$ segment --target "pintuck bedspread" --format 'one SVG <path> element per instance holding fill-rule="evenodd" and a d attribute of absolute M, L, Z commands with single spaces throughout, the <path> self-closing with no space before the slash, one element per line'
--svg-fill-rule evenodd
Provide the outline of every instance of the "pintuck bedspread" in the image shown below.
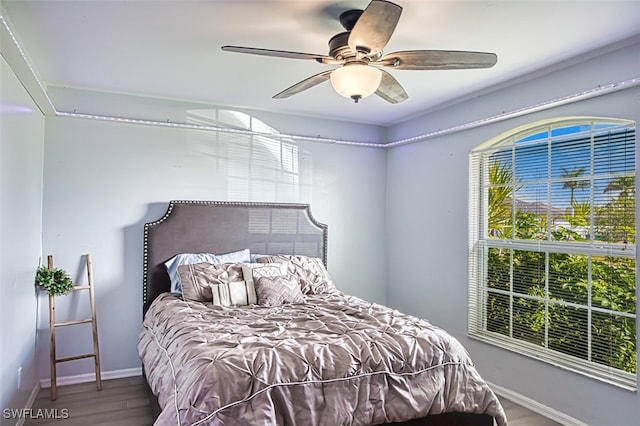
<path fill-rule="evenodd" d="M 218 425 L 227 424 L 288 425 L 368 425 L 399 421 L 447 412 L 487 413 L 495 417 L 499 426 L 506 426 L 506 418 L 497 398 L 475 369 L 466 351 L 457 340 L 441 329 L 409 315 L 335 291 L 328 294 L 306 296 L 306 303 L 267 307 L 254 305 L 237 307 L 214 306 L 210 303 L 188 302 L 168 293 L 158 296 L 146 314 L 138 341 L 138 349 L 149 385 L 158 398 L 162 411 L 155 425 Z"/>

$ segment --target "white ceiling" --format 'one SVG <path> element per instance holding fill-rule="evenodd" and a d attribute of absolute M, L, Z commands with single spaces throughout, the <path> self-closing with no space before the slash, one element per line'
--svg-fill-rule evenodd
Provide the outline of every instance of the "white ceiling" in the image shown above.
<path fill-rule="evenodd" d="M 328 54 L 328 39 L 343 30 L 336 18 L 345 9 L 366 7 L 368 0 L 329 1 L 325 0 L 218 0 L 198 1 L 80 0 L 68 1 L 2 0 L 9 20 L 43 81 L 48 85 L 184 100 L 384 125 L 389 125 L 493 86 L 549 67 L 566 60 L 640 35 L 640 1 L 526 1 L 522 0 L 466 1 L 396 0 L 404 9 L 398 25 L 384 52 L 418 49 L 464 50 L 493 52 L 498 55 L 498 64 L 491 69 L 434 71 L 390 70 L 410 96 L 406 102 L 392 105 L 375 96 L 364 99 L 357 104 L 336 94 L 327 82 L 287 99 L 273 100 L 273 95 L 305 78 L 331 67 L 311 61 L 275 58 L 224 52 L 219 47 L 227 44 L 323 54 Z"/>

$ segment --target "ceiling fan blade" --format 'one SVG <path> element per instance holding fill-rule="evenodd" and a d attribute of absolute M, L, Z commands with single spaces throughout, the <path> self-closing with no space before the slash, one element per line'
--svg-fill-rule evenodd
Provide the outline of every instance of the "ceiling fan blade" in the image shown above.
<path fill-rule="evenodd" d="M 381 52 L 388 42 L 392 35 L 399 20 L 402 11 L 402 7 L 396 4 L 383 0 L 372 0 L 370 4 L 364 10 L 352 29 L 348 39 L 349 47 L 354 51 L 365 51 L 370 57 L 374 57 Z"/>
<path fill-rule="evenodd" d="M 387 54 L 380 61 L 370 63 L 374 65 L 382 65 L 401 70 L 436 70 L 459 69 L 489 68 L 495 65 L 497 61 L 497 55 L 493 53 L 462 51 L 426 50 L 413 50 L 411 51 L 400 51 Z"/>
<path fill-rule="evenodd" d="M 331 74 L 334 70 L 329 70 L 312 76 L 306 79 L 301 81 L 279 93 L 273 96 L 274 99 L 280 99 L 287 98 L 308 89 L 317 85 L 325 81 L 329 80 Z"/>
<path fill-rule="evenodd" d="M 337 63 L 341 63 L 344 61 L 336 61 L 333 57 L 324 55 L 287 51 L 258 48 L 237 46 L 222 46 L 222 50 L 232 52 L 251 54 L 265 56 L 284 58 L 295 59 L 315 60 L 319 62 L 331 64 Z"/>
<path fill-rule="evenodd" d="M 408 95 L 398 81 L 390 74 L 384 70 L 380 70 L 382 73 L 382 79 L 380 84 L 375 94 L 388 102 L 394 104 L 402 102 L 408 99 Z"/>

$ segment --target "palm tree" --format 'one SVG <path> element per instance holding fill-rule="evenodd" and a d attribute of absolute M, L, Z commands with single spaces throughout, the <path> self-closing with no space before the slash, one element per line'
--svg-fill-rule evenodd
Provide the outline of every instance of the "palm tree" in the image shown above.
<path fill-rule="evenodd" d="M 563 167 L 562 171 L 561 178 L 566 179 L 570 179 L 563 183 L 563 189 L 570 189 L 570 203 L 572 210 L 572 216 L 573 214 L 574 198 L 574 194 L 576 190 L 587 188 L 589 186 L 589 182 L 587 180 L 583 180 L 577 179 L 585 173 L 585 167 L 575 167 L 570 171 Z"/>
<path fill-rule="evenodd" d="M 611 197 L 609 202 L 597 208 L 596 213 L 596 228 L 602 239 L 609 241 L 630 242 L 634 242 L 636 230 L 635 189 L 635 176 L 620 176 L 611 180 L 603 191 L 605 193 L 612 192 L 618 194 Z"/>
<path fill-rule="evenodd" d="M 604 192 L 619 192 L 619 198 L 627 198 L 635 195 L 635 176 L 623 176 L 612 179 L 604 190 Z"/>
<path fill-rule="evenodd" d="M 496 236 L 504 236 L 505 230 L 511 227 L 512 221 L 512 205 L 517 188 L 511 167 L 507 164 L 503 164 L 498 162 L 492 162 L 489 167 L 489 181 L 492 186 L 489 190 L 488 199 L 489 203 L 488 208 L 488 225 L 490 234 Z"/>

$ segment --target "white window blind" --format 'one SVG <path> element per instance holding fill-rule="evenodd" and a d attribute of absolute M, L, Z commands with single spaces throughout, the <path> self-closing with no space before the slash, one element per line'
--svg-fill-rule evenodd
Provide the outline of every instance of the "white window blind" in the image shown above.
<path fill-rule="evenodd" d="M 635 124 L 627 121 L 601 119 L 566 119 L 532 125 L 495 139 L 475 149 L 470 156 L 470 243 L 469 334 L 482 340 L 603 380 L 631 389 L 636 388 L 637 350 L 636 346 L 635 175 Z"/>

